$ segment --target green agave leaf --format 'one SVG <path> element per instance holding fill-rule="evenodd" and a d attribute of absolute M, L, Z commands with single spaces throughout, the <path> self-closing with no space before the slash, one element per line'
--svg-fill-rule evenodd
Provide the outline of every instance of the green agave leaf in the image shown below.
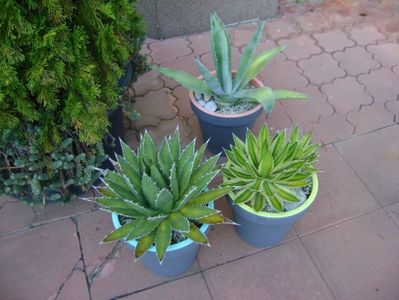
<path fill-rule="evenodd" d="M 148 132 L 146 131 L 141 141 L 140 146 L 142 147 L 143 151 L 143 158 L 145 163 L 149 166 L 153 164 L 157 163 L 157 149 L 154 141 Z"/>
<path fill-rule="evenodd" d="M 136 225 L 130 232 L 126 238 L 127 241 L 131 240 L 138 239 L 149 234 L 156 228 L 157 228 L 160 223 L 165 219 L 166 219 L 166 215 L 162 218 L 158 218 L 154 220 L 142 219 L 138 219 L 138 221 Z"/>
<path fill-rule="evenodd" d="M 270 196 L 272 197 L 267 197 L 267 200 L 270 206 L 277 211 L 283 212 L 284 211 L 284 207 L 281 201 L 275 196 Z"/>
<path fill-rule="evenodd" d="M 279 132 L 275 138 L 272 144 L 272 151 L 273 157 L 275 157 L 282 151 L 284 146 L 286 142 L 286 131 L 284 128 L 284 130 Z"/>
<path fill-rule="evenodd" d="M 221 188 L 218 188 L 202 193 L 198 196 L 194 198 L 189 201 L 190 205 L 204 205 L 216 200 L 221 197 L 222 197 L 227 194 L 232 190 L 232 187 L 225 187 Z"/>
<path fill-rule="evenodd" d="M 126 199 L 132 201 L 132 202 L 136 202 L 139 201 L 136 196 L 130 189 L 130 187 L 126 184 L 128 183 L 123 182 L 124 185 L 123 186 L 110 179 L 106 179 L 104 182 L 107 186 L 110 189 L 119 196 L 117 197 L 119 198 Z"/>
<path fill-rule="evenodd" d="M 216 214 L 214 215 L 198 219 L 197 221 L 200 223 L 205 224 L 221 224 L 225 223 L 228 224 L 232 224 L 233 222 L 222 215 L 220 214 Z"/>
<path fill-rule="evenodd" d="M 139 166 L 138 158 L 135 152 L 121 139 L 120 140 L 121 147 L 122 149 L 122 153 L 124 158 L 138 174 L 140 169 Z"/>
<path fill-rule="evenodd" d="M 135 249 L 135 258 L 137 259 L 147 252 L 148 250 L 153 244 L 155 240 L 155 229 L 154 231 L 146 235 L 139 239 L 138 243 Z"/>
<path fill-rule="evenodd" d="M 303 100 L 308 99 L 310 98 L 306 95 L 302 93 L 287 90 L 279 89 L 278 90 L 274 90 L 275 98 L 278 99 L 284 100 L 293 99 L 301 99 Z"/>
<path fill-rule="evenodd" d="M 168 184 L 164 177 L 156 165 L 152 165 L 150 169 L 151 173 L 151 179 L 156 183 L 159 188 L 164 188 L 168 187 Z"/>
<path fill-rule="evenodd" d="M 190 180 L 194 165 L 194 159 L 190 159 L 192 160 L 187 160 L 182 169 L 180 172 L 179 176 L 178 174 L 179 180 L 180 196 L 182 196 L 186 190 L 186 189 L 188 186 Z"/>
<path fill-rule="evenodd" d="M 245 78 L 242 83 L 241 86 L 245 86 L 262 71 L 271 60 L 286 48 L 284 47 L 277 47 L 279 48 L 275 48 L 268 50 L 267 50 L 261 53 L 253 59 L 252 63 L 246 74 Z"/>
<path fill-rule="evenodd" d="M 163 173 L 164 174 L 169 177 L 170 175 L 170 171 L 172 167 L 173 163 L 173 157 L 169 147 L 169 144 L 166 138 L 165 138 L 162 143 L 158 154 L 158 161 Z"/>
<path fill-rule="evenodd" d="M 245 87 L 245 85 L 243 86 L 242 84 L 254 58 L 254 56 L 255 52 L 260 40 L 262 32 L 263 32 L 265 23 L 263 21 L 262 23 L 258 28 L 257 32 L 254 35 L 250 42 L 246 47 L 242 56 L 241 56 L 239 68 L 234 80 L 233 87 L 233 92 L 235 92 Z"/>
<path fill-rule="evenodd" d="M 169 146 L 172 157 L 174 162 L 177 163 L 180 155 L 180 137 L 178 128 L 177 128 L 174 133 L 173 137 L 170 140 Z"/>
<path fill-rule="evenodd" d="M 166 254 L 167 249 L 170 243 L 172 235 L 172 230 L 168 222 L 166 221 L 162 221 L 157 228 L 156 232 L 155 245 L 158 258 L 158 259 L 161 265 L 163 261 Z"/>
<path fill-rule="evenodd" d="M 203 80 L 200 80 L 194 76 L 186 72 L 178 70 L 174 70 L 169 68 L 161 67 L 153 65 L 149 65 L 153 70 L 157 71 L 163 75 L 172 79 L 176 81 L 183 86 L 189 90 L 193 91 L 197 93 L 203 93 L 208 95 L 212 94 L 212 91 Z"/>
<path fill-rule="evenodd" d="M 105 211 L 111 213 L 115 213 L 119 215 L 131 218 L 143 218 L 147 216 L 150 216 L 139 212 L 135 209 L 131 209 L 116 207 L 103 207 L 105 208 L 100 208 L 100 210 Z"/>
<path fill-rule="evenodd" d="M 171 214 L 170 214 L 167 220 L 174 231 L 175 230 L 181 232 L 186 233 L 190 231 L 190 224 L 188 220 L 179 212 L 175 212 Z"/>
<path fill-rule="evenodd" d="M 179 197 L 179 186 L 177 173 L 176 169 L 176 165 L 175 162 L 172 166 L 171 171 L 170 180 L 170 189 L 175 199 L 178 199 Z"/>
<path fill-rule="evenodd" d="M 272 89 L 268 87 L 258 87 L 260 88 L 249 89 L 243 90 L 236 94 L 237 96 L 246 101 L 251 102 L 256 102 L 262 105 L 264 110 L 268 113 L 271 113 L 275 105 L 276 99 L 274 93 Z"/>
<path fill-rule="evenodd" d="M 194 170 L 195 170 L 199 167 L 202 162 L 207 146 L 207 142 L 203 144 L 202 144 L 200 148 L 197 151 L 194 160 Z"/>
<path fill-rule="evenodd" d="M 213 215 L 220 213 L 220 211 L 210 208 L 206 206 L 196 205 L 186 205 L 188 206 L 184 206 L 181 210 L 182 215 L 187 218 L 190 219 L 198 219 Z"/>
<path fill-rule="evenodd" d="M 252 190 L 248 189 L 244 189 L 237 193 L 237 197 L 234 200 L 234 202 L 238 204 L 247 202 L 247 201 L 251 200 L 254 196 L 254 192 Z"/>
<path fill-rule="evenodd" d="M 260 176 L 265 177 L 269 175 L 273 167 L 274 163 L 272 154 L 267 147 L 263 147 L 262 149 L 261 156 L 260 160 L 261 160 L 259 165 L 258 170 Z"/>
<path fill-rule="evenodd" d="M 136 219 L 129 223 L 125 224 L 119 228 L 109 234 L 104 238 L 103 242 L 105 243 L 110 242 L 124 238 L 128 235 L 131 231 L 141 220 L 142 219 Z"/>
<path fill-rule="evenodd" d="M 174 198 L 172 194 L 166 189 L 162 189 L 158 194 L 156 197 L 155 204 L 157 210 L 158 208 L 161 212 L 165 213 L 169 213 L 172 209 L 174 204 Z"/>
<path fill-rule="evenodd" d="M 195 60 L 199 70 L 203 76 L 205 81 L 210 89 L 212 90 L 214 94 L 221 96 L 225 94 L 218 80 L 203 64 L 197 57 Z"/>
<path fill-rule="evenodd" d="M 208 186 L 211 181 L 215 178 L 219 171 L 213 171 L 215 172 L 210 172 L 202 177 L 198 180 L 196 181 L 195 185 L 197 189 L 196 190 L 192 197 L 196 197 L 198 195 Z"/>
<path fill-rule="evenodd" d="M 232 89 L 232 85 L 231 58 L 231 45 L 229 36 L 224 27 L 222 22 L 215 12 L 211 16 L 211 44 L 214 63 L 217 72 L 217 76 L 225 93 L 231 93 Z"/>
<path fill-rule="evenodd" d="M 141 193 L 141 179 L 135 168 L 131 166 L 127 160 L 118 155 L 117 156 L 117 161 L 121 171 L 126 177 L 130 183 L 134 188 L 137 192 Z"/>
<path fill-rule="evenodd" d="M 257 169 L 259 165 L 258 157 L 258 153 L 257 144 L 256 138 L 250 130 L 247 130 L 246 139 L 246 145 L 247 151 L 250 161 L 255 168 Z"/>
<path fill-rule="evenodd" d="M 193 173 L 190 179 L 189 184 L 189 185 L 193 185 L 202 177 L 215 169 L 216 164 L 219 158 L 220 154 L 219 154 L 212 157 L 203 163 L 202 162 L 201 166 L 196 169 Z"/>
<path fill-rule="evenodd" d="M 201 232 L 199 228 L 192 223 L 190 223 L 190 230 L 189 232 L 184 234 L 186 238 L 188 238 L 197 243 L 202 244 L 209 245 L 209 243 L 207 237 Z"/>
<path fill-rule="evenodd" d="M 145 173 L 144 172 L 142 179 L 142 187 L 143 193 L 148 203 L 152 208 L 157 209 L 157 204 L 156 200 L 159 192 L 160 192 L 160 190 L 150 177 Z"/>
<path fill-rule="evenodd" d="M 290 202 L 299 202 L 300 200 L 296 194 L 281 186 L 274 184 L 273 187 L 274 191 L 276 191 L 276 195 L 280 198 L 279 199 Z"/>
<path fill-rule="evenodd" d="M 174 209 L 172 210 L 176 211 L 180 211 L 187 203 L 196 193 L 197 191 L 197 187 L 195 186 L 193 186 L 176 204 L 175 202 Z"/>
<path fill-rule="evenodd" d="M 267 202 L 266 198 L 260 193 L 256 193 L 255 195 L 253 208 L 257 211 L 260 211 L 266 206 Z"/>

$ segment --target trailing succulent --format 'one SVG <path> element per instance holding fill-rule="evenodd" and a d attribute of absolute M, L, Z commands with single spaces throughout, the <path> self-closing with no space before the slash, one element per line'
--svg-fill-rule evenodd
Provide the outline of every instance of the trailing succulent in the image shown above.
<path fill-rule="evenodd" d="M 213 97 L 214 101 L 220 106 L 230 106 L 238 104 L 242 102 L 249 102 L 260 103 L 266 112 L 270 113 L 275 105 L 275 101 L 279 99 L 307 99 L 306 95 L 296 92 L 284 90 L 273 90 L 269 87 L 264 87 L 252 88 L 248 86 L 251 80 L 257 76 L 273 58 L 285 48 L 279 47 L 265 51 L 255 56 L 256 49 L 261 38 L 264 27 L 264 23 L 261 24 L 250 42 L 245 49 L 240 61 L 240 65 L 236 74 L 232 74 L 232 54 L 230 37 L 224 25 L 215 12 L 211 16 L 211 48 L 213 57 L 214 65 L 216 69 L 216 76 L 196 57 L 196 63 L 202 75 L 203 80 L 199 79 L 192 75 L 186 72 L 153 65 L 150 67 L 164 75 L 173 79 L 188 89 L 193 91 L 198 94 L 202 94 Z"/>
<path fill-rule="evenodd" d="M 53 151 L 49 153 L 45 152 L 41 144 L 40 138 L 44 130 L 40 126 L 29 124 L 17 131 L 5 130 L 0 135 L 0 195 L 4 193 L 18 198 L 29 204 L 45 204 L 52 201 L 68 201 L 76 194 L 84 191 L 90 188 L 100 175 L 96 169 L 106 158 L 101 142 L 94 145 L 85 145 L 79 142 L 77 134 L 72 133 L 64 134 L 61 145 L 54 146 Z M 24 135 L 18 134 L 25 131 Z"/>
<path fill-rule="evenodd" d="M 216 224 L 229 222 L 218 210 L 208 207 L 207 204 L 229 192 L 232 188 L 224 187 L 206 191 L 207 186 L 219 172 L 216 165 L 219 156 L 214 156 L 205 161 L 203 159 L 207 144 L 203 144 L 196 152 L 194 139 L 185 149 L 180 149 L 180 138 L 178 128 L 172 137 L 165 138 L 158 150 L 151 136 L 146 132 L 141 140 L 137 154 L 128 146 L 122 142 L 123 156 L 118 156 L 114 163 L 116 171 L 104 171 L 103 181 L 106 187 L 98 188 L 99 195 L 95 200 L 106 211 L 130 218 L 130 222 L 126 223 L 105 237 L 104 242 L 109 242 L 121 239 L 139 241 L 135 250 L 135 257 L 139 259 L 154 243 L 159 261 L 162 262 L 165 256 L 167 248 L 171 244 L 172 231 L 180 232 L 187 238 L 202 244 L 208 244 L 207 238 L 195 224 Z"/>
<path fill-rule="evenodd" d="M 311 144 L 311 132 L 300 138 L 298 127 L 294 128 L 288 140 L 285 129 L 271 137 L 268 127 L 264 124 L 257 138 L 248 129 L 245 143 L 238 138 L 234 136 L 234 145 L 232 145 L 231 150 L 225 150 L 228 161 L 223 169 L 224 179 L 223 185 L 233 187 L 235 196 L 233 200 L 236 203 L 246 203 L 257 211 L 263 210 L 268 204 L 274 211 L 281 212 L 285 210 L 284 205 L 285 202 L 299 202 L 298 197 L 293 189 L 309 186 L 311 183 L 311 177 L 313 173 L 318 171 L 314 166 L 318 159 L 318 151 L 320 144 Z"/>

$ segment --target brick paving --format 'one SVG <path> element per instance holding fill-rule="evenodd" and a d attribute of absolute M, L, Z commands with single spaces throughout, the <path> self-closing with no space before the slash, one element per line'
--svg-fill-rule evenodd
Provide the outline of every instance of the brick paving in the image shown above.
<path fill-rule="evenodd" d="M 37 299 L 201 299 L 310 299 L 399 299 L 399 184 L 399 50 L 399 6 L 395 0 L 339 0 L 310 5 L 287 4 L 281 8 L 282 15 L 268 22 L 259 49 L 264 50 L 280 45 L 288 46 L 287 50 L 273 61 L 260 76 L 264 83 L 275 88 L 294 89 L 312 96 L 308 102 L 279 102 L 270 117 L 263 114 L 257 121 L 255 131 L 265 122 L 277 130 L 297 124 L 314 133 L 314 139 L 323 143 L 319 166 L 322 171 L 318 198 L 308 215 L 297 224 L 281 244 L 269 249 L 258 249 L 244 243 L 230 226 L 214 227 L 208 236 L 213 247 L 201 248 L 196 262 L 189 272 L 178 278 L 164 278 L 154 275 L 139 262 L 134 265 L 132 254 L 123 243 L 98 245 L 104 235 L 112 229 L 110 217 L 91 204 L 77 199 L 64 205 L 54 204 L 44 207 L 29 207 L 7 196 L 0 196 L 0 299 L 14 300 Z M 198 122 L 189 105 L 187 91 L 176 83 L 153 72 L 142 75 L 130 89 L 136 100 L 136 108 L 143 116 L 130 124 L 126 135 L 130 144 L 136 147 L 139 134 L 148 129 L 158 141 L 179 126 L 185 143 L 196 137 L 202 140 Z M 212 67 L 209 43 L 209 32 L 160 41 L 147 39 L 142 50 L 148 57 L 148 61 L 197 73 L 194 62 L 194 56 L 200 56 L 207 65 Z M 233 59 L 236 69 L 239 56 L 257 26 L 255 22 L 232 26 Z M 224 198 L 216 204 L 227 216 L 231 216 L 231 209 Z"/>

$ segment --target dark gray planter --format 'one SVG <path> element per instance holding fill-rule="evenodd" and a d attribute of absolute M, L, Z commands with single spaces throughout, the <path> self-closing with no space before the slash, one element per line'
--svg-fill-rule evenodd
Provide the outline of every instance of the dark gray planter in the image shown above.
<path fill-rule="evenodd" d="M 189 96 L 192 109 L 198 118 L 202 132 L 204 141 L 209 139 L 208 150 L 215 154 L 220 152 L 224 155 L 223 149 L 230 149 L 230 145 L 233 144 L 233 135 L 237 135 L 241 140 L 245 140 L 247 129 L 252 129 L 256 120 L 263 111 L 263 108 L 260 104 L 251 110 L 244 113 L 232 114 L 225 114 L 209 111 L 200 106 L 195 99 L 192 91 L 190 91 Z M 257 79 L 254 79 L 250 82 L 257 87 L 262 87 L 263 85 L 261 81 Z M 199 78 L 202 79 L 201 75 Z"/>
<path fill-rule="evenodd" d="M 231 198 L 229 200 L 232 205 L 234 216 L 234 221 L 239 224 L 236 228 L 237 232 L 242 239 L 251 245 L 262 248 L 269 247 L 281 242 L 296 221 L 300 220 L 309 209 L 316 197 L 318 189 L 318 184 L 317 175 L 313 174 L 313 186 L 312 191 L 308 199 L 300 206 L 290 211 L 282 213 L 277 213 L 257 212 L 250 207 L 244 204 L 233 204 Z"/>
<path fill-rule="evenodd" d="M 140 258 L 146 267 L 158 275 L 170 277 L 178 276 L 188 271 L 194 262 L 198 252 L 200 245 L 188 239 L 168 247 L 166 255 L 161 265 L 159 262 L 156 254 L 156 250 L 154 246 L 149 249 L 147 253 Z M 115 229 L 121 227 L 117 213 L 112 213 L 112 219 Z M 210 231 L 210 225 L 206 224 L 203 224 L 200 229 L 205 235 Z M 127 241 L 129 249 L 130 248 L 134 251 L 137 244 L 137 240 Z M 210 203 L 210 207 L 214 207 L 214 203 Z"/>

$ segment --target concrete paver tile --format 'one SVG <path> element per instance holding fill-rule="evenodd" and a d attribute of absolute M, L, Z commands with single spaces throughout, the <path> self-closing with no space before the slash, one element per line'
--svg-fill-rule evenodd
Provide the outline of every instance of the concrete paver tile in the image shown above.
<path fill-rule="evenodd" d="M 188 55 L 192 53 L 192 50 L 188 47 L 189 43 L 187 40 L 182 37 L 178 37 L 174 38 L 170 38 L 165 40 L 157 40 L 148 45 L 152 51 L 151 55 L 154 63 L 159 64 L 163 63 L 167 61 L 172 61 L 179 57 Z"/>
<path fill-rule="evenodd" d="M 313 54 L 319 54 L 323 51 L 318 47 L 313 39 L 307 35 L 302 35 L 289 39 L 282 39 L 277 43 L 281 46 L 285 46 L 287 47 L 284 52 L 288 58 L 295 61 L 301 59 L 307 58 Z"/>
<path fill-rule="evenodd" d="M 91 286 L 91 290 L 93 299 L 98 300 L 108 299 L 140 290 L 171 280 L 170 278 L 158 276 L 147 269 L 141 261 L 134 262 L 134 253 L 125 246 L 120 249 L 115 258 L 108 261 L 102 270 L 94 280 Z M 185 275 L 199 271 L 199 267 L 196 261 L 192 267 Z"/>
<path fill-rule="evenodd" d="M 329 117 L 321 117 L 318 124 L 312 123 L 304 126 L 304 131 L 312 131 L 314 141 L 324 143 L 322 144 L 327 144 L 343 140 L 353 135 L 354 126 L 348 123 L 345 116 L 337 113 L 336 113 Z"/>
<path fill-rule="evenodd" d="M 320 161 L 317 166 L 322 172 L 318 174 L 319 180 L 319 192 L 315 201 L 309 212 L 303 219 L 296 223 L 295 227 L 298 234 L 302 235 L 342 222 L 342 221 L 368 212 L 377 209 L 379 205 L 357 176 L 344 160 L 333 146 L 325 146 L 320 152 Z"/>
<path fill-rule="evenodd" d="M 366 48 L 370 51 L 370 52 L 375 54 L 374 59 L 378 60 L 379 62 L 385 66 L 390 67 L 391 67 L 395 66 L 399 64 L 399 44 L 395 43 L 386 43 L 388 44 L 371 45 Z"/>
<path fill-rule="evenodd" d="M 373 101 L 372 97 L 364 91 L 364 86 L 359 83 L 355 78 L 351 77 L 346 77 L 342 79 L 337 79 L 332 83 L 323 85 L 321 89 L 324 94 L 328 97 L 327 101 L 333 105 L 338 113 L 345 114 L 351 111 L 359 109 L 361 105 L 371 105 Z"/>
<path fill-rule="evenodd" d="M 178 57 L 176 60 L 163 63 L 161 66 L 174 69 L 181 70 L 187 72 L 196 77 L 200 75 L 200 73 L 197 66 L 195 62 L 195 56 L 194 54 L 186 56 Z M 170 88 L 173 89 L 181 84 L 179 84 L 179 83 L 174 80 L 162 75 L 161 77 L 164 82 L 165 82 L 165 86 Z"/>
<path fill-rule="evenodd" d="M 321 116 L 330 116 L 334 113 L 334 109 L 332 105 L 326 101 L 327 97 L 321 93 L 317 87 L 313 85 L 309 85 L 306 87 L 296 89 L 297 92 L 303 93 L 310 98 L 306 100 L 291 100 L 283 101 L 286 108 L 286 113 L 290 118 L 293 125 L 299 124 L 303 126 L 309 123 L 317 123 Z"/>
<path fill-rule="evenodd" d="M 399 202 L 399 187 L 396 180 L 399 176 L 399 127 L 395 125 L 390 127 L 386 128 L 347 140 L 337 144 L 338 148 L 348 162 L 375 196 L 380 203 L 384 206 Z"/>
<path fill-rule="evenodd" d="M 346 50 L 342 52 L 337 52 L 333 54 L 333 57 L 340 62 L 340 66 L 346 70 L 349 75 L 356 76 L 362 73 L 368 73 L 369 70 L 377 68 L 381 66 L 379 62 L 373 59 L 372 58 L 372 54 L 366 51 L 363 47 L 357 46 L 358 47 L 344 49 Z"/>
<path fill-rule="evenodd" d="M 277 60 L 273 60 L 260 74 L 259 76 L 262 80 L 265 86 L 269 86 L 273 89 L 284 89 L 293 90 L 300 87 L 304 87 L 308 85 L 308 81 L 301 74 L 301 70 L 297 67 L 295 63 L 290 61 L 280 62 Z"/>
<path fill-rule="evenodd" d="M 332 30 L 334 31 L 330 31 L 322 33 L 315 33 L 314 36 L 318 41 L 319 45 L 326 51 L 328 52 L 332 52 L 342 50 L 348 47 L 352 47 L 356 45 L 355 44 L 354 42 L 348 38 L 344 32 L 339 30 Z"/>
<path fill-rule="evenodd" d="M 323 30 L 331 28 L 333 24 L 332 24 L 331 20 L 320 12 L 307 12 L 296 16 L 296 19 L 300 26 L 304 32 L 311 32 Z"/>
<path fill-rule="evenodd" d="M 235 299 L 244 299 L 244 298 L 256 300 L 267 299 L 281 300 L 302 298 L 300 299 L 333 299 L 331 294 L 309 258 L 305 250 L 299 241 L 293 241 L 286 244 L 270 249 L 261 252 L 227 264 L 205 271 L 204 275 L 214 300 Z"/>
<path fill-rule="evenodd" d="M 345 73 L 342 69 L 338 67 L 338 62 L 332 58 L 330 54 L 324 53 L 323 54 L 314 56 L 307 60 L 303 60 L 299 61 L 299 65 L 304 71 L 304 75 L 309 79 L 311 83 L 318 85 L 323 83 L 327 83 L 331 81 L 335 78 L 345 77 Z"/>
<path fill-rule="evenodd" d="M 384 103 L 376 103 L 370 106 L 364 106 L 358 111 L 350 112 L 347 116 L 348 121 L 355 126 L 355 134 L 360 134 L 364 133 L 380 128 L 390 125 L 394 123 L 394 118 L 395 114 L 387 110 Z"/>
<path fill-rule="evenodd" d="M 18 200 L 14 202 L 5 202 L 2 207 L 0 211 L 0 235 L 8 233 L 21 229 L 29 227 L 35 221 L 36 215 L 32 207 Z"/>
<path fill-rule="evenodd" d="M 266 23 L 265 29 L 267 37 L 272 39 L 275 40 L 286 37 L 292 34 L 298 33 L 299 31 L 298 29 L 292 21 L 287 17 L 283 17 L 275 20 L 270 21 Z"/>
<path fill-rule="evenodd" d="M 164 84 L 160 77 L 159 73 L 154 71 L 150 71 L 140 76 L 137 81 L 133 84 L 133 88 L 136 96 L 142 96 L 146 93 L 152 90 L 157 90 L 163 87 Z"/>
<path fill-rule="evenodd" d="M 387 110 L 395 115 L 394 120 L 397 123 L 399 123 L 399 102 L 398 100 L 394 100 L 386 103 L 385 106 Z"/>
<path fill-rule="evenodd" d="M 353 27 L 350 31 L 350 35 L 352 39 L 356 41 L 358 45 L 363 45 L 363 46 L 375 43 L 378 41 L 385 39 L 385 36 L 379 32 L 373 24 L 361 24 L 361 25 Z"/>
<path fill-rule="evenodd" d="M 199 55 L 206 53 L 211 51 L 211 35 L 209 31 L 205 32 L 203 32 L 198 34 L 194 34 L 187 36 L 187 39 L 191 42 L 190 47 L 194 50 L 194 54 Z"/>
<path fill-rule="evenodd" d="M 374 212 L 303 238 L 304 244 L 337 299 L 396 299 L 399 293 L 397 281 L 399 274 L 399 262 L 396 257 L 399 250 L 399 229 L 386 214 L 382 209 Z"/>
<path fill-rule="evenodd" d="M 80 300 L 90 300 L 89 296 L 86 280 L 85 274 L 81 271 L 77 270 L 75 270 L 71 276 L 66 282 L 57 298 L 57 300 L 71 300 L 75 299 Z"/>
<path fill-rule="evenodd" d="M 373 96 L 376 102 L 385 102 L 398 99 L 399 93 L 399 75 L 394 74 L 389 68 L 383 68 L 371 71 L 370 74 L 363 74 L 358 77 L 359 81 L 366 86 L 366 90 Z"/>
<path fill-rule="evenodd" d="M 88 274 L 92 273 L 95 269 L 101 265 L 116 243 L 108 243 L 100 244 L 108 233 L 114 230 L 111 219 L 111 214 L 107 212 L 99 211 L 94 212 L 82 215 L 77 218 L 80 235 L 81 239 L 82 249 Z"/>
<path fill-rule="evenodd" d="M 151 300 L 158 299 L 173 300 L 171 299 L 177 300 L 181 299 L 182 300 L 188 299 L 193 300 L 210 300 L 212 299 L 209 293 L 204 280 L 201 274 L 196 274 L 191 276 L 180 279 L 145 291 L 134 294 L 122 299 L 131 300 Z"/>
<path fill-rule="evenodd" d="M 385 209 L 390 217 L 394 220 L 394 221 L 399 227 L 399 203 L 395 203 L 395 204 L 389 206 L 385 208 Z"/>
<path fill-rule="evenodd" d="M 176 98 L 177 99 L 175 103 L 175 104 L 178 108 L 179 112 L 179 116 L 184 117 L 189 117 L 193 115 L 194 115 L 194 113 L 191 107 L 188 90 L 185 87 L 179 86 L 172 91 L 172 93 Z"/>
<path fill-rule="evenodd" d="M 52 299 L 57 293 L 62 284 L 65 280 L 81 257 L 75 226 L 71 220 L 67 219 L 62 221 L 43 226 L 11 236 L 0 239 L 0 285 L 1 295 L 3 299 L 11 300 L 30 299 Z"/>

